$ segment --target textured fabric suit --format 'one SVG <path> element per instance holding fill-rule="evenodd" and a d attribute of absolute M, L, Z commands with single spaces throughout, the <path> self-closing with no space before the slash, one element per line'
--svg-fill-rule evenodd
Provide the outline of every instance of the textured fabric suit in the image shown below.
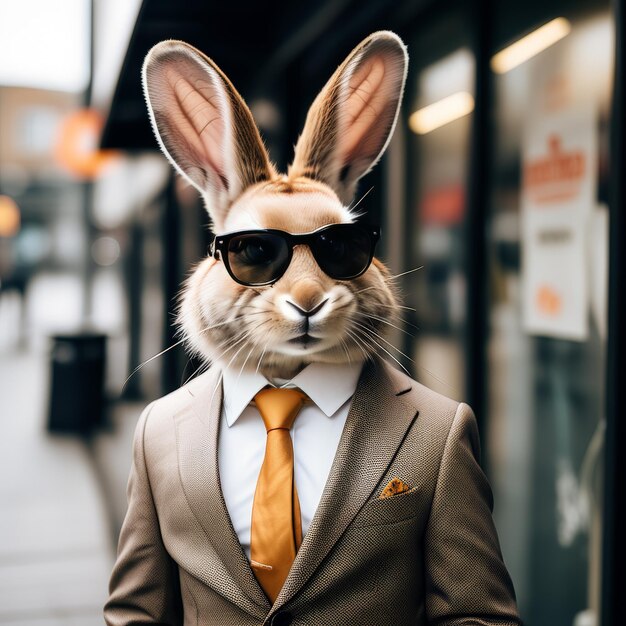
<path fill-rule="evenodd" d="M 264 595 L 232 528 L 219 485 L 217 446 L 221 399 L 220 373 L 216 366 L 184 387 L 148 406 L 140 418 L 135 435 L 133 463 L 128 489 L 129 507 L 120 537 L 118 557 L 111 579 L 111 594 L 104 613 L 108 626 L 140 624 L 247 626 L 266 624 L 319 626 L 508 625 L 519 624 L 512 585 L 502 560 L 491 516 L 492 500 L 489 485 L 477 462 L 479 447 L 475 420 L 470 408 L 438 395 L 383 362 L 365 365 L 321 500 L 284 585 L 273 607 Z M 409 491 L 383 499 L 378 496 L 395 476 L 411 487 Z"/>

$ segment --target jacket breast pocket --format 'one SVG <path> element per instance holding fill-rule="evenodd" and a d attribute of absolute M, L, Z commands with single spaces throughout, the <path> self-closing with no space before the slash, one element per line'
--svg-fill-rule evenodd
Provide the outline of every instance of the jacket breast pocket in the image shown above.
<path fill-rule="evenodd" d="M 396 523 L 416 516 L 425 511 L 427 505 L 424 492 L 416 486 L 408 491 L 385 498 L 381 499 L 377 498 L 370 500 L 363 506 L 350 525 L 354 528 L 383 525 Z"/>

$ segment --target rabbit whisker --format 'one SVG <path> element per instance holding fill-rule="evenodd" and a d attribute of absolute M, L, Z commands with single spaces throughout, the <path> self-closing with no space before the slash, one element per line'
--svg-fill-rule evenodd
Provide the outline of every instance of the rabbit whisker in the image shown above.
<path fill-rule="evenodd" d="M 230 345 L 217 356 L 212 356 L 210 361 L 215 362 L 219 360 L 231 350 L 241 343 L 243 341 L 249 337 L 251 331 L 241 336 L 238 340 L 232 342 L 232 338 L 228 337 L 218 344 L 216 348 L 219 350 L 225 345 L 230 343 Z"/>
<path fill-rule="evenodd" d="M 256 371 L 255 373 L 258 374 L 261 366 L 261 363 L 265 355 L 267 348 L 269 344 L 269 339 L 265 344 L 257 364 Z"/>
<path fill-rule="evenodd" d="M 371 359 L 371 356 L 364 343 L 360 340 L 356 334 L 349 329 L 346 329 L 346 333 L 347 333 L 354 343 L 363 353 L 366 361 Z"/>
<path fill-rule="evenodd" d="M 213 358 L 213 361 L 217 361 L 223 358 L 228 352 L 241 343 L 252 336 L 253 332 L 254 332 L 265 324 L 271 322 L 271 320 L 267 320 L 266 322 L 263 322 L 254 328 L 255 329 L 246 330 L 243 335 L 236 340 L 217 357 Z M 230 337 L 228 337 L 218 345 L 218 349 L 220 348 L 232 340 Z M 245 348 L 245 342 L 244 345 L 238 350 L 234 356 L 235 359 L 238 354 L 244 346 Z M 226 368 L 230 366 L 232 359 L 226 367 Z"/>
<path fill-rule="evenodd" d="M 374 188 L 374 186 L 373 186 L 368 189 L 354 205 L 350 206 L 347 210 L 352 214 L 353 214 L 354 209 L 365 199 Z M 357 217 L 357 215 L 354 216 Z"/>
<path fill-rule="evenodd" d="M 415 312 L 417 312 L 417 309 L 411 307 L 400 305 L 389 305 L 381 303 L 377 303 L 376 307 L 377 306 L 380 306 L 385 308 L 396 309 L 400 309 Z"/>
<path fill-rule="evenodd" d="M 235 388 L 237 388 L 238 384 L 239 381 L 245 367 L 255 347 L 256 346 L 252 345 L 249 350 L 247 355 L 241 367 L 235 383 Z"/>
<path fill-rule="evenodd" d="M 393 344 L 376 332 L 365 325 L 359 322 L 355 321 L 354 323 L 371 335 L 372 338 L 376 337 L 398 352 L 400 354 L 409 360 L 409 361 L 414 362 L 414 360 L 399 349 Z"/>
<path fill-rule="evenodd" d="M 392 280 L 420 270 L 424 268 L 424 264 L 420 266 L 412 269 L 398 274 L 389 276 L 386 280 Z"/>
<path fill-rule="evenodd" d="M 420 370 L 422 370 L 443 385 L 458 395 L 458 390 L 454 387 L 439 377 L 427 368 L 419 364 L 413 359 L 407 355 L 391 344 L 383 338 L 379 336 L 379 338 L 384 341 L 392 347 L 403 356 L 413 363 Z M 404 370 L 408 372 L 402 365 L 395 357 L 385 350 Z M 374 341 L 373 336 L 370 340 Z"/>
<path fill-rule="evenodd" d="M 161 356 L 185 342 L 190 338 L 186 333 L 185 336 L 167 348 L 154 355 L 135 367 L 125 381 L 122 387 L 122 391 L 123 391 L 131 378 L 147 364 Z M 228 322 L 222 322 L 222 323 L 210 326 L 199 331 L 195 336 L 199 336 L 211 329 L 221 326 Z"/>
<path fill-rule="evenodd" d="M 223 379 L 223 370 L 221 370 L 217 381 L 212 393 L 211 398 L 209 403 L 209 407 L 208 411 L 210 412 L 212 408 L 214 398 L 218 388 L 221 386 Z"/>
<path fill-rule="evenodd" d="M 342 337 L 339 337 L 340 342 L 348 360 L 348 363 L 351 364 L 352 362 L 347 345 L 345 341 Z"/>
<path fill-rule="evenodd" d="M 122 393 L 125 389 L 127 384 L 134 374 L 135 374 L 140 370 L 146 365 L 155 359 L 161 356 L 171 350 L 175 348 L 186 341 L 186 338 L 183 338 L 167 348 L 149 358 L 134 368 L 125 381 L 122 387 Z"/>
<path fill-rule="evenodd" d="M 381 344 L 377 342 L 375 338 L 368 334 L 367 337 L 361 336 L 362 339 L 370 342 L 375 344 L 379 348 L 382 350 L 389 356 L 410 376 L 410 374 L 407 368 L 390 352 L 386 349 Z M 362 332 L 355 328 L 355 332 L 362 335 Z"/>
<path fill-rule="evenodd" d="M 244 344 L 238 349 L 225 367 L 224 369 L 228 369 L 237 357 L 246 346 L 246 343 L 242 343 Z"/>
<path fill-rule="evenodd" d="M 388 321 L 383 318 L 367 313 L 361 313 L 357 312 L 356 314 L 365 319 L 373 319 L 385 324 L 398 330 L 414 338 L 414 335 L 406 330 Z M 404 323 L 415 328 L 417 331 L 420 328 L 404 320 Z"/>
<path fill-rule="evenodd" d="M 374 355 L 378 355 L 377 354 L 376 348 L 370 345 L 355 333 L 353 331 L 353 337 L 358 345 L 360 346 L 365 355 L 366 361 L 373 361 Z"/>
<path fill-rule="evenodd" d="M 184 382 L 181 386 L 185 385 L 197 376 L 199 376 L 201 371 L 207 369 L 208 365 L 207 363 L 202 363 Z"/>
<path fill-rule="evenodd" d="M 458 389 L 446 382 L 442 379 L 436 375 L 430 370 L 423 366 L 416 363 L 414 364 L 418 369 L 422 370 L 441 384 L 453 392 L 451 395 L 456 396 L 460 395 Z"/>
<path fill-rule="evenodd" d="M 225 367 L 220 368 L 220 375 L 213 391 L 209 405 L 209 410 L 211 409 L 214 397 L 217 390 L 220 386 L 223 380 L 223 373 L 226 368 L 228 368 L 234 359 L 245 346 L 245 342 L 244 344 L 237 352 Z M 233 344 L 224 351 L 216 358 L 211 361 L 214 363 L 219 360 L 239 343 L 244 340 L 251 335 L 251 331 L 248 331 Z"/>

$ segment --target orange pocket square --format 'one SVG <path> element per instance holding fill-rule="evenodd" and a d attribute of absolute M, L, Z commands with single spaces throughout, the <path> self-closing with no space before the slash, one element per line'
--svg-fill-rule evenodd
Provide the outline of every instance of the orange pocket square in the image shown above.
<path fill-rule="evenodd" d="M 385 487 L 379 496 L 379 499 L 383 499 L 407 492 L 412 488 L 400 479 L 395 476 Z"/>

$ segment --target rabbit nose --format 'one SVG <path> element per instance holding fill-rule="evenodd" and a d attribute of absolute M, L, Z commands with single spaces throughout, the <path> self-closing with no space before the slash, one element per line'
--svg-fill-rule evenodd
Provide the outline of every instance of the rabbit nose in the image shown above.
<path fill-rule="evenodd" d="M 312 308 L 307 310 L 302 308 L 290 300 L 286 300 L 286 303 L 290 305 L 294 309 L 301 315 L 306 318 L 308 318 L 314 315 L 321 310 L 324 305 L 328 302 L 328 298 L 325 298 L 318 304 Z"/>
<path fill-rule="evenodd" d="M 310 317 L 320 310 L 328 299 L 328 295 L 324 287 L 319 281 L 309 278 L 303 278 L 294 283 L 285 295 L 285 301 L 291 305 L 288 307 L 292 312 L 297 311 L 299 316 Z"/>

